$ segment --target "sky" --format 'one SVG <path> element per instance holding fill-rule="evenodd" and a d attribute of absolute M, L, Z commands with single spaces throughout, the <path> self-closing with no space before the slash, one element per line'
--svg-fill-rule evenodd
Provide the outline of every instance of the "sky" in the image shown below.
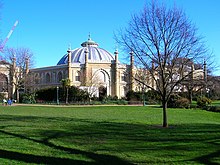
<path fill-rule="evenodd" d="M 93 40 L 99 44 L 99 47 L 103 48 L 113 54 L 117 46 L 113 35 L 121 28 L 127 27 L 129 21 L 132 15 L 140 12 L 143 8 L 145 4 L 152 0 L 110 0 L 108 1 L 100 0 L 20 0 L 0 0 L 2 4 L 0 11 L 0 39 L 4 40 L 8 34 L 17 19 L 19 22 L 6 44 L 7 47 L 12 47 L 16 48 L 23 47 L 29 48 L 33 52 L 35 59 L 35 67 L 54 66 L 66 52 L 69 46 L 73 49 L 81 47 L 81 43 L 87 40 L 90 32 L 92 40 Z M 160 0 L 170 5 L 174 4 L 184 10 L 186 14 L 198 28 L 199 34 L 203 36 L 206 42 L 207 46 L 213 53 L 216 59 L 216 64 L 220 65 L 220 9 L 220 0 Z M 123 59 L 124 53 L 119 51 L 119 59 Z M 214 75 L 220 75 L 220 70 L 215 70 Z"/>

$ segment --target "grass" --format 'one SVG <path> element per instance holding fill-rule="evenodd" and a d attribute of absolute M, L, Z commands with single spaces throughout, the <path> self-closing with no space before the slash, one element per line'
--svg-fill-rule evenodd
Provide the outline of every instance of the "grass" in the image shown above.
<path fill-rule="evenodd" d="M 220 164 L 220 113 L 216 113 L 199 110 L 192 110 L 170 109 L 168 111 L 169 128 L 161 128 L 162 118 L 162 109 L 154 107 L 104 106 L 96 107 L 61 107 L 39 106 L 0 106 L 0 164 L 87 164 L 91 165 L 102 164 L 180 164 Z"/>

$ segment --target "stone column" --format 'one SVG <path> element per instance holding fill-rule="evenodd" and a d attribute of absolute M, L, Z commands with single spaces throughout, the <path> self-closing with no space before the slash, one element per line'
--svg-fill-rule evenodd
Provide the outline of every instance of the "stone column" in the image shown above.
<path fill-rule="evenodd" d="M 72 72 L 71 65 L 72 67 L 71 62 L 71 53 L 72 53 L 70 49 L 67 50 L 68 56 L 68 77 L 66 77 L 70 80 L 70 84 L 73 82 L 72 77 Z"/>
<path fill-rule="evenodd" d="M 119 80 L 120 76 L 119 78 L 118 62 L 118 50 L 115 50 L 114 55 L 115 53 L 115 70 L 114 77 L 115 83 L 113 83 L 114 87 L 114 95 L 119 97 Z"/>
<path fill-rule="evenodd" d="M 84 85 L 87 86 L 88 82 L 88 54 L 89 52 L 87 47 L 86 47 L 84 52 L 85 54 L 85 59 L 84 72 Z"/>

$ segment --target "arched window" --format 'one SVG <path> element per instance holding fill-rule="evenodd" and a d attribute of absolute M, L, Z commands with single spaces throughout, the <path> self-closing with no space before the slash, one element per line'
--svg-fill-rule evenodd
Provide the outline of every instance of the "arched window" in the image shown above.
<path fill-rule="evenodd" d="M 125 81 L 126 83 L 126 72 L 123 72 L 121 75 L 121 81 Z"/>
<path fill-rule="evenodd" d="M 35 84 L 39 84 L 40 80 L 39 74 L 35 74 L 34 80 L 35 82 Z"/>
<path fill-rule="evenodd" d="M 78 71 L 76 72 L 75 81 L 80 81 L 80 71 Z"/>
<path fill-rule="evenodd" d="M 124 97 L 126 96 L 127 91 L 127 87 L 126 86 L 122 86 L 121 89 L 121 96 Z"/>
<path fill-rule="evenodd" d="M 98 81 L 103 83 L 106 82 L 106 76 L 104 72 L 103 71 L 99 71 L 94 78 Z"/>
<path fill-rule="evenodd" d="M 51 77 L 49 73 L 47 73 L 46 76 L 46 83 L 50 83 L 51 81 Z"/>
<path fill-rule="evenodd" d="M 57 76 L 57 82 L 60 83 L 63 77 L 62 72 L 59 72 Z"/>
<path fill-rule="evenodd" d="M 8 90 L 8 79 L 6 75 L 1 73 L 0 74 L 0 92 L 7 92 Z"/>

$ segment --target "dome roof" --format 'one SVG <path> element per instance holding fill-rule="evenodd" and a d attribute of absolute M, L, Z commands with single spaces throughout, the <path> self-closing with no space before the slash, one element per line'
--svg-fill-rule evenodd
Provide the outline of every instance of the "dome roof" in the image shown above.
<path fill-rule="evenodd" d="M 91 38 L 89 38 L 88 41 L 83 42 L 81 45 L 83 47 L 72 50 L 71 51 L 71 62 L 73 63 L 77 63 L 84 64 L 85 62 L 85 51 L 88 51 L 88 61 L 91 62 L 99 63 L 100 62 L 104 62 L 111 63 L 113 59 L 114 60 L 115 60 L 113 55 L 107 51 L 101 48 L 99 48 L 97 43 L 91 40 Z M 60 60 L 57 64 L 58 65 L 67 64 L 68 62 L 68 54 L 65 54 Z"/>

